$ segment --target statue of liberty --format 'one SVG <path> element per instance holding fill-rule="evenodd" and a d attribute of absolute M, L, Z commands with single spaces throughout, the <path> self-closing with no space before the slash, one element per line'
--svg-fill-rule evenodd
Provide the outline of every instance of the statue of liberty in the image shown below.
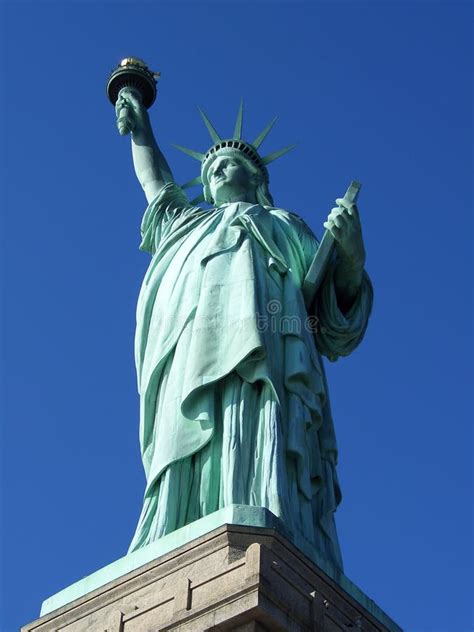
<path fill-rule="evenodd" d="M 202 199 L 189 201 L 156 143 L 147 112 L 139 93 L 132 88 L 123 88 L 116 104 L 117 114 L 128 108 L 134 168 L 148 202 L 141 226 L 141 249 L 152 256 L 138 299 L 135 350 L 140 400 L 140 446 L 147 481 L 143 507 L 129 551 L 134 551 L 187 524 L 231 504 L 265 507 L 282 520 L 289 531 L 305 538 L 338 569 L 343 567 L 333 514 L 342 498 L 336 472 L 337 448 L 322 357 L 332 360 L 352 353 L 364 335 L 372 304 L 372 288 L 364 269 L 365 253 L 357 207 L 338 198 L 324 225 L 336 241 L 336 255 L 312 303 L 306 306 L 301 287 L 318 247 L 317 238 L 297 214 L 275 207 L 269 188 L 268 164 L 290 148 L 262 157 L 258 151 L 272 123 L 252 143 L 242 139 L 242 106 L 231 138 L 222 138 L 204 113 L 200 112 L 214 143 L 206 153 L 179 148 L 200 162 L 200 175 L 187 185 L 203 184 Z M 204 199 L 212 208 L 199 204 Z"/>

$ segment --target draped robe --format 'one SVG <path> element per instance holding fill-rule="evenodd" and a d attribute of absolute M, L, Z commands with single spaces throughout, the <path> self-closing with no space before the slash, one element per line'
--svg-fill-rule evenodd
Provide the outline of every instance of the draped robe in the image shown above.
<path fill-rule="evenodd" d="M 182 526 L 232 503 L 267 507 L 284 522 L 288 529 L 306 538 L 327 559 L 342 570 L 342 562 L 333 514 L 342 497 L 336 475 L 337 447 L 321 354 L 332 360 L 348 354 L 362 341 L 372 304 L 372 288 L 366 273 L 351 309 L 344 315 L 338 308 L 332 274 L 329 270 L 308 315 L 301 287 L 319 243 L 300 217 L 284 210 L 241 202 L 226 204 L 209 210 L 191 206 L 179 186 L 167 184 L 146 210 L 141 227 L 141 249 L 153 255 L 138 299 L 135 350 L 140 405 L 140 446 L 147 482 L 143 507 L 130 552 Z"/>

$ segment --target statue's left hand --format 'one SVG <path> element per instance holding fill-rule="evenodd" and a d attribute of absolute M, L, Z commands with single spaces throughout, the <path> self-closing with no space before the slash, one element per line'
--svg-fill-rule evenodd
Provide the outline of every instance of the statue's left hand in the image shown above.
<path fill-rule="evenodd" d="M 334 237 L 339 258 L 345 265 L 354 269 L 362 270 L 365 263 L 365 249 L 363 240 L 360 220 L 358 210 L 356 204 L 351 204 L 342 198 L 337 198 L 336 203 L 338 206 L 332 209 L 324 225 Z"/>

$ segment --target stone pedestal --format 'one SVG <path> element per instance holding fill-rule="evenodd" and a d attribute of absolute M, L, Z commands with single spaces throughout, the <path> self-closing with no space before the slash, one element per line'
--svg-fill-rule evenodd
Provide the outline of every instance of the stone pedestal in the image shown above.
<path fill-rule="evenodd" d="M 232 630 L 238 632 L 278 631 L 357 632 L 401 632 L 400 628 L 381 610 L 346 578 L 346 586 L 331 578 L 278 531 L 271 528 L 225 524 L 61 606 L 22 628 L 22 632 L 156 632 L 174 631 L 188 632 Z"/>

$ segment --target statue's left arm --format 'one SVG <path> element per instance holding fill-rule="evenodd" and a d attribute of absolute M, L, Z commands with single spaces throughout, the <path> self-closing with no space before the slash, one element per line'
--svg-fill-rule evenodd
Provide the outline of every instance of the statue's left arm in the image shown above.
<path fill-rule="evenodd" d="M 360 342 L 364 336 L 372 306 L 373 292 L 370 280 L 364 269 L 365 261 L 365 250 L 358 210 L 355 205 L 349 205 L 342 199 L 336 199 L 338 206 L 332 209 L 324 225 L 334 237 L 337 255 L 323 282 L 311 310 L 318 317 L 318 325 L 315 337 L 318 350 L 333 361 L 342 355 L 348 355 Z"/>
<path fill-rule="evenodd" d="M 343 313 L 347 313 L 354 303 L 362 283 L 364 267 L 366 258 L 361 226 L 358 210 L 355 204 L 349 204 L 343 199 L 336 199 L 338 206 L 332 209 L 324 225 L 334 238 L 336 245 L 337 257 L 333 275 L 334 287 L 339 307 Z"/>

